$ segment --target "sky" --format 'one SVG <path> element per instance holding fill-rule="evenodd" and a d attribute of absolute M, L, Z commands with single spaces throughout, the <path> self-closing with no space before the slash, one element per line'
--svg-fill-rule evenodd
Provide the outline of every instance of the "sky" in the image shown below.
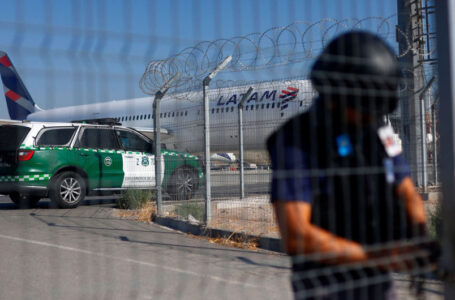
<path fill-rule="evenodd" d="M 373 1 L 355 0 L 205 0 L 172 0 L 168 1 L 124 0 L 2 0 L 2 12 L 0 19 L 0 48 L 8 53 L 37 104 L 44 109 L 49 108 L 146 96 L 138 85 L 149 61 L 167 58 L 203 41 L 211 41 L 266 32 L 270 28 L 283 27 L 297 21 L 313 23 L 328 19 L 371 19 L 364 22 L 366 28 L 376 26 L 379 18 L 388 18 L 396 13 L 396 0 Z M 305 73 L 295 65 L 273 71 L 259 71 L 253 74 L 226 72 L 226 79 L 277 80 Z M 0 103 L 0 118 L 9 118 L 4 98 Z M 284 56 L 289 49 L 279 48 Z M 320 39 L 315 33 L 311 38 L 315 40 Z M 334 26 L 331 31 L 340 30 Z"/>

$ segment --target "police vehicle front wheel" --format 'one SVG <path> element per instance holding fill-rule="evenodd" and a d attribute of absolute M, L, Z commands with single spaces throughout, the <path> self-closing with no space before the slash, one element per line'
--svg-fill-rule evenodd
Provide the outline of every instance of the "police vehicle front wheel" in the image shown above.
<path fill-rule="evenodd" d="M 174 171 L 170 179 L 170 182 L 168 188 L 168 192 L 171 199 L 176 200 L 188 200 L 193 197 L 198 186 L 198 177 L 195 170 L 190 167 L 180 167 Z"/>
<path fill-rule="evenodd" d="M 60 208 L 74 208 L 78 206 L 84 199 L 86 194 L 86 185 L 84 179 L 78 174 L 74 172 L 68 171 L 69 172 L 64 172 L 56 176 L 51 182 L 49 197 L 50 197 L 52 204 Z"/>
<path fill-rule="evenodd" d="M 10 194 L 9 195 L 10 199 L 20 208 L 30 208 L 35 207 L 38 202 L 39 202 L 41 198 L 37 196 L 28 195 L 22 194 L 18 192 L 14 192 Z"/>

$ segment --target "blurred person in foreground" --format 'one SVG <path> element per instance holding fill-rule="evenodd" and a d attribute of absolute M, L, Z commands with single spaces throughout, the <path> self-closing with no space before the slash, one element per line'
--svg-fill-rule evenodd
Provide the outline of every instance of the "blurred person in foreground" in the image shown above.
<path fill-rule="evenodd" d="M 393 129 L 384 123 L 384 116 L 394 111 L 398 103 L 398 89 L 401 73 L 396 56 L 391 48 L 377 36 L 363 31 L 354 31 L 340 35 L 329 43 L 313 65 L 310 76 L 313 86 L 319 94 L 308 111 L 291 119 L 269 137 L 267 144 L 273 170 L 271 198 L 275 211 L 285 249 L 292 259 L 292 284 L 296 299 L 396 299 L 395 293 L 390 275 L 390 271 L 423 271 L 430 263 L 429 250 L 432 246 L 426 233 L 426 216 L 422 200 L 410 177 L 410 169 L 401 152 L 401 145 L 397 143 Z"/>

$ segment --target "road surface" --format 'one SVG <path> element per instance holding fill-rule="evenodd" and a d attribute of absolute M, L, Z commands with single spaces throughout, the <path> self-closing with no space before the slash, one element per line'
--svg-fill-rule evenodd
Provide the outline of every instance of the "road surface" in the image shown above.
<path fill-rule="evenodd" d="M 112 202 L 105 197 L 102 201 L 90 200 L 84 205 L 72 210 L 49 209 L 46 201 L 42 201 L 36 209 L 19 210 L 5 197 L 0 197 L 0 291 L 0 299 L 248 299 L 292 299 L 289 283 L 289 259 L 282 255 L 223 247 L 205 240 L 191 237 L 156 225 L 112 218 Z"/>

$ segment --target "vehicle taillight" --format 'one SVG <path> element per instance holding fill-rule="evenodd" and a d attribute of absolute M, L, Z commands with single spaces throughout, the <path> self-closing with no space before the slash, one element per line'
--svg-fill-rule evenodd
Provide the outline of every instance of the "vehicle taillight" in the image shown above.
<path fill-rule="evenodd" d="M 31 159 L 34 153 L 34 150 L 20 150 L 18 153 L 18 160 L 21 161 L 26 161 Z"/>

